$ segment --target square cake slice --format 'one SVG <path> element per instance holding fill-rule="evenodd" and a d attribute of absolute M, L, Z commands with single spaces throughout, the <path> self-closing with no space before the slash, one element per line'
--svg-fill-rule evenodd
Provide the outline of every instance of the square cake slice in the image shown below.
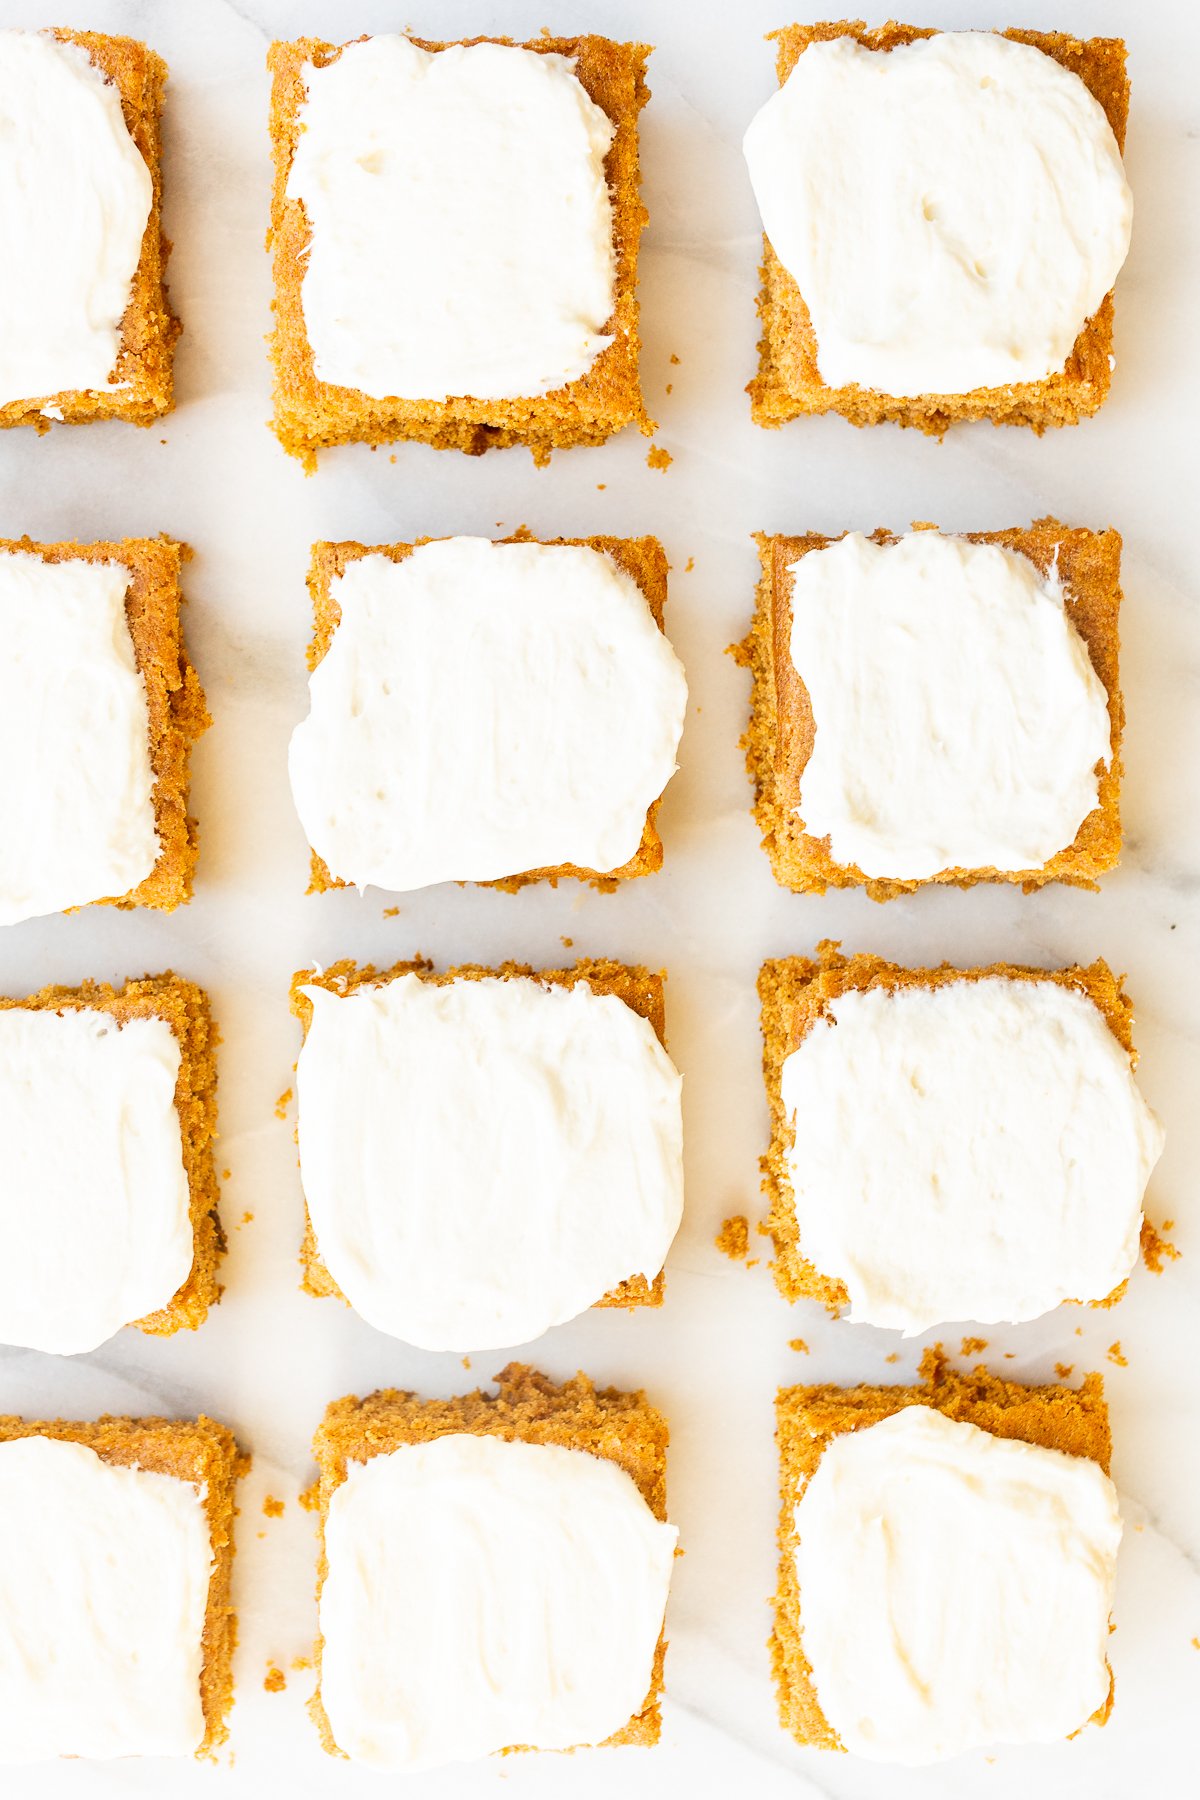
<path fill-rule="evenodd" d="M 1096 532 L 1044 518 L 1023 529 L 957 535 L 922 525 L 909 534 L 758 536 L 762 572 L 753 625 L 735 654 L 752 675 L 752 711 L 744 745 L 762 840 L 778 883 L 800 893 L 859 886 L 881 902 L 934 882 L 966 887 L 985 880 L 1020 883 L 1026 892 L 1053 881 L 1092 888 L 1119 860 L 1124 703 L 1118 676 L 1121 536 L 1112 529 Z"/>
<path fill-rule="evenodd" d="M 664 632 L 668 561 L 656 538 L 539 540 L 520 534 L 501 541 L 459 537 L 369 548 L 355 542 L 314 545 L 308 582 L 314 609 L 309 716 L 294 733 L 288 760 L 293 796 L 312 848 L 310 892 L 354 884 L 407 892 L 446 881 L 476 881 L 513 891 L 531 882 L 575 878 L 605 890 L 661 868 L 664 852 L 655 821 L 663 792 L 675 770 L 687 699 L 686 676 Z"/>
<path fill-rule="evenodd" d="M 824 942 L 815 957 L 769 960 L 760 973 L 765 1080 L 771 1116 L 771 1143 L 763 1164 L 778 1287 L 788 1300 L 813 1299 L 861 1321 L 915 1335 L 949 1321 L 1014 1322 L 1038 1317 L 1066 1300 L 1107 1305 L 1121 1293 L 1138 1256 L 1144 1190 L 1163 1146 L 1163 1133 L 1135 1085 L 1131 1003 L 1105 963 L 1047 971 L 1007 964 L 971 969 L 906 969 L 871 955 L 842 956 L 836 943 Z"/>
<path fill-rule="evenodd" d="M 163 279 L 169 246 L 163 235 L 160 118 L 167 66 L 160 56 L 135 39 L 58 29 L 46 32 L 0 30 L 0 108 L 6 123 L 3 185 L 7 269 L 0 297 L 0 426 L 32 425 L 45 432 L 50 421 L 74 423 L 117 418 L 147 427 L 172 408 L 172 359 L 180 327 L 169 306 Z"/>
<path fill-rule="evenodd" d="M 331 1403 L 314 1440 L 320 1519 L 318 1686 L 311 1708 L 326 1750 L 383 1769 L 407 1771 L 469 1761 L 508 1749 L 566 1749 L 593 1744 L 655 1744 L 659 1737 L 664 1654 L 663 1616 L 678 1533 L 666 1523 L 667 1422 L 641 1393 L 598 1388 L 582 1373 L 561 1385 L 518 1363 L 497 1377 L 497 1391 L 435 1401 L 392 1389 Z"/>
<path fill-rule="evenodd" d="M 923 1764 L 1001 1743 L 1051 1742 L 1108 1719 L 1113 1678 L 1106 1657 L 1114 1568 L 1121 1527 L 1116 1492 L 1108 1478 L 1110 1434 L 1101 1378 L 1090 1374 L 1078 1391 L 1059 1385 L 1024 1387 L 978 1370 L 956 1375 L 935 1350 L 926 1352 L 917 1386 L 792 1386 L 777 1394 L 777 1435 L 781 1467 L 778 1586 L 771 1648 L 781 1723 L 801 1744 L 893 1763 Z"/>
<path fill-rule="evenodd" d="M 213 1146 L 216 1130 L 216 1031 L 206 994 L 194 984 L 167 973 L 129 982 L 119 989 L 91 982 L 74 989 L 50 986 L 23 1000 L 0 998 L 0 1342 L 66 1355 L 94 1349 L 127 1324 L 157 1336 L 199 1327 L 221 1294 L 216 1270 L 225 1242 L 218 1215 Z"/>
<path fill-rule="evenodd" d="M 169 539 L 41 544 L 25 539 L 0 541 L 0 632 L 7 650 L 0 671 L 0 925 L 96 903 L 171 910 L 191 897 L 198 828 L 188 813 L 190 748 L 211 722 L 182 634 L 180 572 L 190 549 Z"/>
<path fill-rule="evenodd" d="M 286 450 L 314 469 L 319 449 L 350 442 L 382 443 L 411 439 L 476 455 L 494 446 L 525 445 L 542 464 L 554 449 L 601 442 L 630 423 L 651 432 L 639 384 L 637 255 L 646 213 L 639 196 L 638 116 L 649 95 L 644 73 L 650 48 L 587 35 L 517 44 L 503 37 L 444 44 L 391 33 L 339 46 L 310 37 L 271 45 L 271 135 L 276 165 L 269 240 L 274 260 L 275 431 Z"/>
<path fill-rule="evenodd" d="M 848 21 L 786 27 L 776 33 L 779 92 L 760 110 L 745 137 L 746 155 L 764 223 L 759 370 L 748 389 L 754 421 L 772 429 L 800 415 L 835 412 L 859 427 L 889 421 L 941 435 L 956 421 L 978 419 L 1045 430 L 1094 414 L 1108 393 L 1112 367 L 1113 284 L 1128 250 L 1132 203 L 1121 162 L 1128 108 L 1124 41 L 1026 30 L 939 32 L 892 22 L 874 29 Z"/>
<path fill-rule="evenodd" d="M 4 1630 L 0 1642 L 0 1762 L 27 1763 L 62 1756 L 102 1759 L 136 1755 L 211 1755 L 227 1736 L 225 1718 L 232 1701 L 236 1623 L 230 1596 L 236 1483 L 250 1465 L 227 1428 L 209 1419 L 103 1417 L 94 1422 L 0 1417 L 0 1586 L 5 1596 Z"/>
<path fill-rule="evenodd" d="M 301 1260 L 306 1292 L 343 1299 L 378 1328 L 421 1347 L 472 1351 L 525 1343 L 591 1307 L 661 1305 L 664 1261 L 683 1213 L 681 1082 L 665 1048 L 664 976 L 609 961 L 581 961 L 570 969 L 545 971 L 509 962 L 493 970 L 469 964 L 437 974 L 428 962 L 411 961 L 382 972 L 348 962 L 294 976 L 291 1005 L 305 1032 L 297 1068 L 298 1140 L 307 1214 Z"/>

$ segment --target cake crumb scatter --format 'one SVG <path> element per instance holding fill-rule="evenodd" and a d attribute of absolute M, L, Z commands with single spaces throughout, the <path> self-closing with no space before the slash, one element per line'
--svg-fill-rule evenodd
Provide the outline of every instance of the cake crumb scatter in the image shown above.
<path fill-rule="evenodd" d="M 264 1499 L 262 1505 L 263 1514 L 270 1518 L 276 1518 L 282 1516 L 285 1510 L 285 1502 L 269 1493 Z"/>
<path fill-rule="evenodd" d="M 961 1355 L 966 1357 L 980 1354 L 988 1348 L 988 1340 L 975 1336 L 968 1336 L 961 1339 Z"/>
<path fill-rule="evenodd" d="M 265 1690 L 272 1693 L 282 1692 L 286 1688 L 287 1680 L 284 1672 L 275 1662 L 269 1662 L 263 1684 Z"/>
<path fill-rule="evenodd" d="M 288 1107 L 293 1097 L 293 1089 L 289 1087 L 278 1096 L 275 1105 L 275 1116 L 282 1121 L 286 1116 Z"/>
<path fill-rule="evenodd" d="M 725 1220 L 714 1241 L 716 1246 L 721 1253 L 733 1260 L 740 1260 L 746 1258 L 749 1247 L 749 1225 L 746 1215 L 735 1215 Z"/>
<path fill-rule="evenodd" d="M 789 1348 L 795 1352 L 800 1353 L 808 1353 L 809 1347 L 806 1341 L 801 1338 L 795 1338 L 789 1341 Z"/>
<path fill-rule="evenodd" d="M 1070 1377 L 1073 1372 L 1074 1365 L 1057 1361 L 1055 1365 L 1055 1372 L 1060 1380 L 1065 1381 Z"/>
<path fill-rule="evenodd" d="M 1107 1354 L 1109 1360 L 1119 1367 L 1128 1367 L 1128 1359 L 1122 1350 L 1120 1340 L 1116 1340 L 1108 1349 Z"/>
<path fill-rule="evenodd" d="M 1183 1253 L 1165 1235 L 1174 1228 L 1174 1220 L 1164 1220 L 1160 1228 L 1154 1227 L 1149 1220 L 1144 1220 L 1141 1233 L 1141 1255 L 1147 1270 L 1156 1275 L 1161 1275 L 1167 1262 L 1178 1261 Z"/>
<path fill-rule="evenodd" d="M 668 469 L 674 460 L 670 452 L 660 446 L 652 446 L 648 451 L 646 459 L 647 466 L 653 470 L 664 472 Z"/>

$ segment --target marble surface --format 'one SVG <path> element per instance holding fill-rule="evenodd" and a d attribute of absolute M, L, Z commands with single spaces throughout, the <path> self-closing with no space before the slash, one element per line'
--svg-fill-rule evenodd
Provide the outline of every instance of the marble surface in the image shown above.
<path fill-rule="evenodd" d="M 1200 21 L 1187 0 L 1022 0 L 1020 23 L 1128 37 L 1134 94 L 1127 161 L 1138 204 L 1133 252 L 1119 284 L 1115 388 L 1099 419 L 1045 439 L 981 424 L 938 442 L 819 419 L 771 435 L 752 428 L 742 389 L 753 368 L 756 221 L 738 145 L 745 123 L 774 85 L 765 31 L 795 15 L 781 0 L 592 0 L 407 0 L 91 0 L 76 8 L 2 0 L 3 24 L 71 23 L 144 36 L 170 60 L 165 167 L 172 295 L 187 327 L 178 352 L 178 411 L 150 432 L 115 425 L 1 434 L 0 533 L 48 538 L 170 533 L 191 542 L 189 633 L 216 722 L 194 760 L 202 849 L 196 902 L 173 917 L 89 911 L 0 933 L 1 990 L 174 968 L 209 985 L 222 1028 L 220 1165 L 230 1243 L 224 1300 L 201 1332 L 158 1341 L 131 1332 L 75 1360 L 0 1350 L 0 1409 L 42 1414 L 206 1409 L 235 1428 L 256 1459 L 243 1496 L 235 1585 L 242 1630 L 231 1741 L 217 1768 L 149 1762 L 5 1772 L 8 1796 L 375 1794 L 379 1779 L 324 1758 L 304 1710 L 313 1627 L 313 1521 L 295 1502 L 310 1476 L 309 1438 L 327 1399 L 389 1382 L 443 1395 L 491 1375 L 501 1359 L 418 1354 L 296 1288 L 301 1206 L 290 1115 L 276 1114 L 298 1046 L 285 995 L 291 972 L 315 957 L 557 960 L 564 946 L 668 967 L 668 1031 L 685 1079 L 688 1199 L 661 1313 L 596 1313 L 551 1333 L 527 1354 L 547 1371 L 646 1386 L 671 1419 L 670 1504 L 684 1544 L 669 1612 L 668 1694 L 660 1749 L 514 1759 L 412 1779 L 413 1796 L 659 1794 L 930 1797 L 1179 1795 L 1192 1789 L 1200 1714 L 1200 1213 L 1197 1202 L 1200 891 L 1200 627 L 1195 578 L 1195 321 L 1200 291 Z M 764 955 L 809 950 L 823 936 L 904 959 L 1111 960 L 1134 994 L 1143 1086 L 1169 1132 L 1148 1205 L 1184 1254 L 1158 1278 L 1140 1269 L 1114 1312 L 1062 1310 L 1035 1324 L 987 1333 L 995 1365 L 1016 1378 L 1047 1378 L 1058 1361 L 1105 1372 L 1127 1528 L 1116 1601 L 1116 1709 L 1109 1727 L 1069 1743 L 904 1773 L 797 1749 L 778 1727 L 766 1662 L 776 1497 L 772 1396 L 781 1381 L 904 1378 L 924 1346 L 781 1302 L 766 1267 L 729 1263 L 712 1244 L 726 1214 L 759 1215 L 756 1164 L 766 1133 L 753 979 Z M 646 391 L 672 465 L 657 473 L 634 435 L 535 469 L 522 451 L 469 460 L 420 448 L 335 451 L 308 480 L 268 433 L 265 46 L 272 35 L 346 36 L 407 25 L 427 35 L 596 30 L 656 42 L 642 141 L 649 229 L 642 284 Z M 723 650 L 747 625 L 755 576 L 752 530 L 836 530 L 929 519 L 960 529 L 1007 526 L 1049 512 L 1125 533 L 1126 855 L 1100 893 L 929 892 L 879 908 L 857 894 L 794 898 L 777 889 L 757 845 L 738 745 L 748 682 Z M 306 849 L 286 788 L 285 742 L 304 709 L 305 564 L 312 539 L 503 531 L 525 521 L 541 535 L 658 532 L 675 566 L 668 623 L 692 682 L 681 769 L 664 804 L 665 871 L 622 892 L 437 890 L 403 899 L 348 893 L 305 899 Z M 1005 24 L 1005 8 L 922 0 L 921 23 Z M 288 1672 L 285 1693 L 263 1691 L 268 1658 Z M 281 1519 L 263 1515 L 268 1492 L 287 1502 Z"/>

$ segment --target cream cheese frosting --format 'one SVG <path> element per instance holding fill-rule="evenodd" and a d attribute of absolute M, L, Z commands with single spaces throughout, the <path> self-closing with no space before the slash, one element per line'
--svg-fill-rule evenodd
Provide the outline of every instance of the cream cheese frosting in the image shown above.
<path fill-rule="evenodd" d="M 120 325 L 130 298 L 152 202 L 152 177 L 127 128 L 118 91 L 81 47 L 31 31 L 0 30 L 0 130 L 5 148 L 0 164 L 0 242 L 4 244 L 5 272 L 0 288 L 0 405 L 70 392 L 111 389 L 120 346 Z"/>
<path fill-rule="evenodd" d="M 65 1755 L 101 1759 L 132 1755 L 186 1755 L 196 1752 L 206 1734 L 201 1698 L 202 1639 L 212 1558 L 210 1534 L 201 1489 L 168 1475 L 106 1463 L 86 1446 L 34 1436 L 0 1444 L 0 1763 L 21 1764 Z"/>
<path fill-rule="evenodd" d="M 406 975 L 339 996 L 322 987 L 305 988 L 314 1010 L 297 1068 L 299 1154 L 306 1198 L 322 1260 L 350 1304 L 376 1328 L 426 1349 L 481 1350 L 524 1343 L 582 1312 L 631 1276 L 659 1274 L 682 1212 L 681 1080 L 649 1023 L 616 997 L 519 978 L 461 979 L 441 985 Z"/>
<path fill-rule="evenodd" d="M 0 1009 L 0 1342 L 66 1355 L 93 1350 L 122 1327 L 169 1303 L 192 1269 L 194 1245 L 175 1091 L 180 1062 L 179 1044 L 165 1019 L 134 1019 L 120 1026 L 111 1013 L 86 1008 L 54 1010 L 18 1007 Z"/>
<path fill-rule="evenodd" d="M 411 1771 L 478 1759 L 514 1745 L 557 1750 L 604 1741 L 641 1711 L 649 1692 L 677 1538 L 676 1529 L 655 1519 L 630 1476 L 612 1462 L 578 1450 L 455 1433 L 348 1465 L 346 1481 L 332 1495 L 324 1532 L 328 1569 L 320 1600 L 321 1694 L 334 1739 L 349 1758 L 381 1769 Z"/>
<path fill-rule="evenodd" d="M 505 398 L 541 396 L 586 374 L 606 345 L 615 296 L 614 217 L 604 168 L 614 126 L 581 85 L 571 58 L 485 42 L 426 52 L 401 35 L 385 34 L 347 45 L 328 65 L 304 67 L 306 92 L 286 193 L 303 203 L 312 234 L 301 288 L 305 326 L 318 379 L 376 396 L 443 401 L 449 397 Z"/>
<path fill-rule="evenodd" d="M 801 1640 L 822 1712 L 847 1751 L 873 1761 L 930 1764 L 988 1744 L 1053 1742 L 1076 1732 L 1106 1703 L 1111 1682 L 1106 1659 L 1115 1564 L 1122 1530 L 1115 1487 L 1089 1459 L 994 1436 L 916 1404 L 876 1424 L 837 1436 L 828 1444 L 795 1509 Z"/>
<path fill-rule="evenodd" d="M 637 585 L 611 558 L 588 546 L 502 543 L 460 536 L 419 546 L 400 562 L 378 553 L 351 560 L 329 587 L 341 617 L 331 645 L 311 678 L 309 715 L 293 735 L 289 758 L 292 793 L 310 843 L 334 874 L 354 884 L 407 891 L 450 880 L 484 881 L 566 864 L 605 873 L 637 855 L 650 809 L 675 770 L 687 696 L 684 672 Z"/>
<path fill-rule="evenodd" d="M 1057 570 L 1044 575 L 1030 559 L 1006 548 L 922 530 L 883 545 L 855 533 L 804 555 L 793 565 L 791 659 L 809 694 L 815 727 L 812 752 L 802 775 L 798 810 L 808 835 L 829 838 L 832 857 L 871 878 L 922 881 L 952 869 L 1036 870 L 1070 845 L 1098 800 L 1099 771 L 1112 757 L 1106 690 L 1067 611 Z"/>
<path fill-rule="evenodd" d="M 0 768 L 0 926 L 126 893 L 150 875 L 160 852 L 154 812 L 147 697 L 124 611 L 130 571 L 121 564 L 69 560 L 51 563 L 27 552 L 0 553 Z"/>
<path fill-rule="evenodd" d="M 868 50 L 848 36 L 810 44 L 746 132 L 745 152 L 767 239 L 796 282 L 812 319 L 820 378 L 830 387 L 854 385 L 901 397 L 950 395 L 1044 379 L 1064 368 L 1079 332 L 1112 287 L 1129 248 L 1133 205 L 1117 144 L 1104 111 L 1080 78 L 1038 49 L 988 32 L 943 32 L 885 52 Z"/>
<path fill-rule="evenodd" d="M 786 1157 L 802 1253 L 821 1273 L 846 1283 L 852 1320 L 916 1334 L 947 1321 L 1017 1322 L 1038 1317 L 1064 1300 L 1103 1300 L 1127 1278 L 1138 1256 L 1142 1195 L 1164 1143 L 1162 1130 L 1136 1087 L 1126 1053 L 1088 997 L 1057 982 L 985 977 L 937 986 L 849 991 L 835 998 L 783 1064 L 780 1096 L 795 1139 Z"/>

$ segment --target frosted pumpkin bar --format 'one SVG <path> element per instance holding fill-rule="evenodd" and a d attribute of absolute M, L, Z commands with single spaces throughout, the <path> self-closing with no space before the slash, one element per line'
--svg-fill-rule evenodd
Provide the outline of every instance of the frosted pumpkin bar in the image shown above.
<path fill-rule="evenodd" d="M 792 1387 L 777 1395 L 777 1434 L 781 1466 L 778 1586 L 771 1648 L 782 1724 L 800 1743 L 887 1763 L 922 1765 L 998 1745 L 1051 1742 L 1108 1719 L 1114 1689 L 1106 1652 L 1121 1518 L 1109 1475 L 1110 1436 L 1100 1377 L 1089 1375 L 1081 1388 L 1019 1386 L 978 1370 L 956 1376 L 930 1351 L 918 1387 Z"/>
<path fill-rule="evenodd" d="M 766 1085 L 772 1120 L 771 1144 L 763 1165 L 778 1285 L 788 1299 L 813 1298 L 860 1321 L 917 1334 L 947 1321 L 1013 1322 L 1035 1318 L 1066 1300 L 1104 1303 L 1120 1291 L 1138 1257 L 1144 1190 L 1162 1149 L 1163 1133 L 1134 1083 L 1131 1003 L 1105 963 L 1048 971 L 1007 964 L 971 969 L 905 969 L 869 955 L 841 956 L 836 944 L 822 943 L 816 957 L 769 961 L 760 973 Z"/>
<path fill-rule="evenodd" d="M 502 542 L 460 537 L 370 548 L 354 543 L 316 544 L 308 580 L 314 608 L 309 715 L 294 733 L 288 761 L 293 795 L 312 848 L 311 889 L 368 884 L 403 893 L 449 880 L 487 882 L 512 890 L 534 881 L 574 878 L 604 889 L 659 869 L 664 851 L 655 821 L 663 791 L 674 772 L 688 694 L 683 670 L 664 632 L 667 562 L 654 538 L 536 541 L 522 535 Z"/>
<path fill-rule="evenodd" d="M 119 989 L 91 982 L 75 989 L 51 986 L 21 1001 L 0 998 L 0 1342 L 64 1355 L 93 1350 L 126 1324 L 158 1336 L 199 1327 L 220 1295 L 216 1266 L 224 1249 L 213 1155 L 216 1126 L 216 1031 L 206 994 L 193 983 L 168 974 L 129 982 Z"/>
<path fill-rule="evenodd" d="M 752 675 L 751 717 L 744 745 L 755 792 L 755 816 L 777 880 L 798 892 L 860 886 L 879 901 L 934 883 L 1010 882 L 1029 890 L 1053 881 L 1092 887 L 1119 858 L 1121 757 L 1124 705 L 1118 676 L 1121 537 L 1113 530 L 1094 532 L 1045 518 L 1024 529 L 957 535 L 922 526 L 908 534 L 759 536 L 761 574 L 753 625 L 736 654 Z"/>
<path fill-rule="evenodd" d="M 162 278 L 169 248 L 161 228 L 162 187 L 160 117 L 167 68 L 162 58 L 135 39 L 57 29 L 44 32 L 0 30 L 0 113 L 6 125 L 0 199 L 5 229 L 5 277 L 0 292 L 0 427 L 117 418 L 148 426 L 172 406 L 172 357 L 180 326 L 170 310 Z"/>
<path fill-rule="evenodd" d="M 1095 413 L 1110 388 L 1114 285 L 1128 249 L 1133 205 L 1121 162 L 1128 106 L 1124 42 L 1039 32 L 935 32 L 893 23 L 868 31 L 860 21 L 788 26 L 776 34 L 779 87 L 745 134 L 745 152 L 764 227 L 759 371 L 749 388 L 755 421 L 770 428 L 803 414 L 836 412 L 858 426 L 890 421 L 941 434 L 956 420 L 983 419 L 1044 430 Z"/>
<path fill-rule="evenodd" d="M 236 1482 L 250 1464 L 227 1429 L 209 1419 L 103 1417 L 94 1422 L 0 1417 L 0 1589 L 5 1597 L 4 1630 L 0 1638 L 0 1762 L 24 1764 L 56 1757 L 209 1756 L 224 1739 L 233 1686 L 232 1659 L 237 1627 L 230 1598 Z"/>
<path fill-rule="evenodd" d="M 683 1201 L 680 1078 L 665 1050 L 662 976 L 610 962 L 585 961 L 568 970 L 464 966 L 437 975 L 427 963 L 402 963 L 383 973 L 347 963 L 295 976 L 291 1000 L 306 1033 L 297 1066 L 298 1140 L 308 1219 L 303 1258 L 307 1291 L 341 1297 L 379 1329 L 427 1349 L 479 1350 L 523 1344 L 595 1305 L 658 1305 L 662 1299 L 664 1259 L 680 1222 Z"/>
<path fill-rule="evenodd" d="M 190 898 L 197 851 L 197 823 L 188 815 L 190 749 L 211 721 L 182 635 L 180 573 L 189 548 L 166 539 L 44 544 L 0 539 L 0 737 L 0 926 L 96 902 L 171 910 Z"/>
<path fill-rule="evenodd" d="M 271 45 L 271 134 L 276 162 L 270 237 L 274 261 L 275 430 L 285 448 L 313 468 L 318 450 L 335 444 L 411 439 L 477 454 L 495 446 L 526 445 L 540 463 L 556 448 L 599 443 L 629 423 L 650 431 L 639 384 L 637 254 L 646 214 L 639 198 L 638 114 L 649 96 L 644 74 L 649 47 L 592 36 L 441 43 L 388 33 L 339 46 L 311 38 Z"/>
<path fill-rule="evenodd" d="M 560 1386 L 516 1363 L 497 1377 L 497 1391 L 434 1401 L 394 1389 L 332 1403 L 314 1440 L 323 1541 L 319 1567 L 319 1685 L 312 1710 L 326 1749 L 380 1769 L 410 1771 L 475 1760 L 511 1748 L 557 1750 L 599 1744 L 648 1745 L 658 1742 L 664 1653 L 663 1618 L 678 1533 L 666 1523 L 666 1422 L 641 1394 L 597 1387 L 582 1374 Z M 493 1632 L 506 1647 L 496 1658 Z"/>

